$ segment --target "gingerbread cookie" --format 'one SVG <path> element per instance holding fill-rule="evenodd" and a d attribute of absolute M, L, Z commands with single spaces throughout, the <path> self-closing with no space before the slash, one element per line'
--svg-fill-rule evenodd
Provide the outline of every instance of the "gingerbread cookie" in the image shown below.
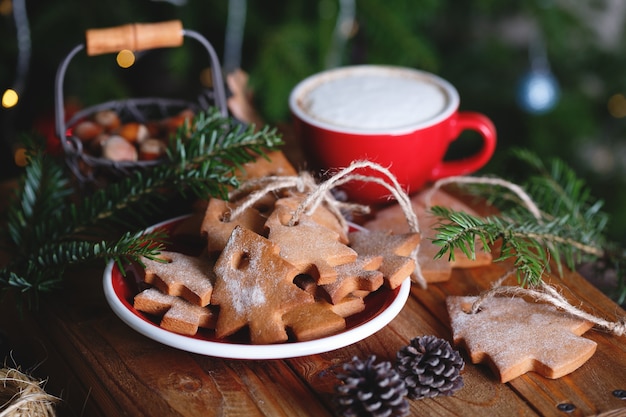
<path fill-rule="evenodd" d="M 298 269 L 279 255 L 281 248 L 275 243 L 247 229 L 236 226 L 224 250 L 218 259 L 214 269 L 216 277 L 211 303 L 220 307 L 216 328 L 216 337 L 222 338 L 232 334 L 247 325 L 249 329 L 251 343 L 257 344 L 268 344 L 287 341 L 288 337 L 282 317 L 289 310 L 300 305 L 313 302 L 313 297 L 296 286 L 293 281 L 298 273 Z"/>
<path fill-rule="evenodd" d="M 353 315 L 361 312 L 365 309 L 365 305 L 364 298 L 371 293 L 368 291 L 354 291 L 353 293 L 348 295 L 342 299 L 332 304 L 331 308 L 334 313 L 342 317 L 346 318 Z"/>
<path fill-rule="evenodd" d="M 575 318 L 548 305 L 536 303 L 529 303 L 519 298 L 497 297 L 488 298 L 482 303 L 478 313 L 470 314 L 471 307 L 477 297 L 462 297 L 452 296 L 447 298 L 447 307 L 450 317 L 454 343 L 463 345 L 468 352 L 473 363 L 487 363 L 499 377 L 500 381 L 504 383 L 530 371 L 534 371 L 547 378 L 555 379 L 570 373 L 582 366 L 595 352 L 597 343 L 579 336 L 594 326 L 589 322 Z"/>
<path fill-rule="evenodd" d="M 314 277 L 318 285 L 328 284 L 336 281 L 337 273 L 334 267 L 340 265 L 354 262 L 357 258 L 357 253 L 346 245 L 340 242 L 340 234 L 316 222 L 309 216 L 302 214 L 295 225 L 289 224 L 294 212 L 285 205 L 277 205 L 267 221 L 266 225 L 269 229 L 268 238 L 280 246 L 280 256 L 295 266 L 299 273 L 308 274 Z"/>
<path fill-rule="evenodd" d="M 239 179 L 243 181 L 254 178 L 259 178 L 267 176 L 294 176 L 298 175 L 297 171 L 287 159 L 283 152 L 279 150 L 275 151 L 269 152 L 264 156 L 260 156 L 253 161 L 252 162 L 244 163 L 241 168 L 236 174 Z"/>
<path fill-rule="evenodd" d="M 378 232 L 357 231 L 349 233 L 350 245 L 361 256 L 373 256 L 380 255 L 384 258 L 379 270 L 382 272 L 386 285 L 393 289 L 397 288 L 405 279 L 411 275 L 415 268 L 415 262 L 410 256 L 412 251 L 416 248 L 420 241 L 420 236 L 416 233 L 393 234 L 390 232 Z"/>
<path fill-rule="evenodd" d="M 166 294 L 174 296 L 180 296 L 189 302 L 199 306 L 205 306 L 209 304 L 213 289 L 213 265 L 209 258 L 204 256 L 194 257 L 175 252 L 162 251 L 160 257 L 164 262 L 143 258 L 143 262 L 145 266 L 145 282 L 154 286 Z"/>
<path fill-rule="evenodd" d="M 224 248 L 233 230 L 237 226 L 241 226 L 260 234 L 263 233 L 266 220 L 266 215 L 260 211 L 268 210 L 267 206 L 263 206 L 263 210 L 259 210 L 256 205 L 248 208 L 235 218 L 231 218 L 231 213 L 238 205 L 216 198 L 212 198 L 208 203 L 203 221 L 201 225 L 201 231 L 207 240 L 207 250 L 211 253 L 221 252 Z"/>
<path fill-rule="evenodd" d="M 347 230 L 343 230 L 345 229 L 335 214 L 331 211 L 323 204 L 321 204 L 309 215 L 312 220 L 317 223 L 339 234 L 339 241 L 344 244 L 348 243 Z M 285 207 L 287 211 L 295 212 L 307 196 L 300 194 L 293 194 L 289 197 L 280 198 L 276 201 L 275 206 L 280 207 Z"/>
<path fill-rule="evenodd" d="M 355 262 L 335 267 L 337 273 L 337 277 L 335 281 L 321 286 L 329 296 L 332 303 L 336 304 L 355 291 L 362 291 L 371 292 L 376 290 L 384 283 L 383 273 L 377 269 L 383 264 L 383 256 L 360 256 Z"/>
<path fill-rule="evenodd" d="M 148 288 L 134 297 L 134 308 L 140 311 L 161 317 L 160 326 L 164 329 L 177 333 L 187 335 L 195 335 L 200 328 L 214 329 L 216 321 L 216 315 L 210 308 L 194 305 L 179 297 L 165 294 L 154 288 Z"/>
<path fill-rule="evenodd" d="M 291 330 L 297 341 L 306 341 L 328 336 L 345 329 L 345 319 L 333 311 L 333 306 L 322 300 L 301 305 L 294 308 L 287 312 L 283 317 L 283 321 Z"/>

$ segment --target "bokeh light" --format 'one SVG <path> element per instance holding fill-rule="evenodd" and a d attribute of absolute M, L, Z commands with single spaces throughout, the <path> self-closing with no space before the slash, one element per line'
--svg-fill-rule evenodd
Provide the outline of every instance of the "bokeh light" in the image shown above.
<path fill-rule="evenodd" d="M 611 116 L 615 118 L 622 118 L 626 117 L 626 97 L 622 94 L 613 94 L 609 99 L 607 105 L 608 110 Z"/>
<path fill-rule="evenodd" d="M 14 90 L 9 88 L 4 93 L 2 97 L 2 106 L 6 108 L 11 108 L 15 106 L 18 102 L 19 101 L 19 97 L 18 92 Z"/>
<path fill-rule="evenodd" d="M 540 114 L 545 113 L 552 109 L 558 101 L 559 97 L 559 88 L 558 83 L 554 77 L 548 72 L 536 71 L 532 71 L 522 79 L 518 91 L 518 101 L 520 106 L 526 111 L 533 114 Z"/>
<path fill-rule="evenodd" d="M 15 164 L 19 167 L 25 167 L 28 163 L 29 157 L 28 159 L 28 154 L 26 148 L 22 147 L 17 147 L 14 151 L 14 160 Z"/>
<path fill-rule="evenodd" d="M 135 55 L 132 51 L 125 49 L 120 51 L 117 55 L 116 60 L 118 65 L 122 68 L 128 68 L 134 64 L 135 60 Z"/>

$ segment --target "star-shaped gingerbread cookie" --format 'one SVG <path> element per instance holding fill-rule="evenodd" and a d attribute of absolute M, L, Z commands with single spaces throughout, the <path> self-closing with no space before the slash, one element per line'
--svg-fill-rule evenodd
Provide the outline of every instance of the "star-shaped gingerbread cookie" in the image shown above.
<path fill-rule="evenodd" d="M 529 303 L 520 298 L 492 297 L 481 303 L 480 311 L 472 315 L 469 311 L 477 297 L 466 297 L 452 296 L 447 298 L 447 307 L 451 322 L 454 343 L 463 345 L 468 352 L 473 363 L 486 363 L 499 377 L 501 382 L 506 382 L 528 372 L 533 371 L 547 378 L 555 379 L 570 373 L 582 366 L 596 351 L 596 342 L 579 336 L 592 327 L 592 323 L 570 316 L 549 305 L 536 303 Z"/>
<path fill-rule="evenodd" d="M 293 282 L 299 270 L 280 256 L 280 247 L 275 243 L 245 228 L 236 226 L 224 250 L 218 259 L 214 269 L 216 277 L 211 303 L 220 307 L 215 336 L 222 338 L 232 334 L 248 324 L 251 342 L 255 344 L 268 344 L 287 341 L 288 337 L 282 317 L 290 309 L 303 304 L 313 302 L 313 296 L 297 287 Z"/>
<path fill-rule="evenodd" d="M 213 265 L 209 258 L 204 256 L 195 257 L 169 251 L 162 251 L 159 257 L 166 262 L 162 262 L 146 258 L 142 260 L 145 265 L 145 282 L 156 287 L 165 294 L 182 297 L 191 303 L 201 306 L 205 306 L 209 304 L 213 289 L 213 275 L 212 271 Z"/>
<path fill-rule="evenodd" d="M 321 286 L 326 292 L 334 305 L 355 291 L 364 291 L 371 292 L 376 290 L 384 283 L 383 273 L 378 270 L 383 261 L 383 256 L 359 256 L 355 262 L 335 267 L 337 274 L 337 279 L 332 283 Z"/>
<path fill-rule="evenodd" d="M 195 335 L 200 327 L 210 329 L 214 328 L 216 321 L 216 314 L 208 307 L 202 307 L 190 303 L 179 297 L 165 294 L 154 288 L 148 288 L 134 297 L 134 308 L 140 311 L 161 317 L 160 326 L 162 328 L 176 333 L 188 335 Z"/>
<path fill-rule="evenodd" d="M 299 273 L 308 274 L 314 277 L 318 285 L 328 284 L 336 281 L 337 273 L 334 267 L 355 261 L 358 255 L 353 249 L 340 242 L 340 234 L 316 222 L 309 216 L 302 214 L 296 224 L 292 225 L 289 224 L 294 212 L 287 206 L 278 204 L 268 219 L 266 225 L 269 229 L 268 238 L 280 246 L 280 255 L 297 268 Z"/>
<path fill-rule="evenodd" d="M 239 225 L 247 228 L 258 233 L 263 232 L 266 217 L 254 206 L 250 207 L 245 210 L 236 218 L 230 218 L 231 213 L 237 206 L 237 204 L 218 199 L 219 198 L 211 198 L 208 203 L 203 221 L 201 225 L 201 231 L 207 240 L 207 248 L 210 253 L 222 252 L 234 228 Z"/>
<path fill-rule="evenodd" d="M 401 285 L 405 278 L 409 277 L 415 268 L 415 261 L 410 256 L 411 252 L 416 248 L 420 241 L 420 235 L 416 233 L 393 234 L 386 231 L 381 232 L 371 231 L 357 231 L 349 233 L 350 245 L 360 256 L 373 256 L 380 255 L 383 257 L 383 261 L 379 269 L 382 273 L 386 283 L 392 290 Z"/>

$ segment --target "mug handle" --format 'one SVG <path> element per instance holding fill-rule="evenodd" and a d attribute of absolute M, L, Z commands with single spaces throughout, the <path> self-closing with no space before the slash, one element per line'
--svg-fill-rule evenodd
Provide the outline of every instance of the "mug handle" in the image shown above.
<path fill-rule="evenodd" d="M 430 180 L 437 180 L 442 178 L 469 174 L 479 170 L 489 161 L 495 150 L 497 139 L 496 129 L 492 121 L 484 115 L 476 112 L 459 112 L 456 121 L 452 127 L 452 137 L 456 140 L 463 130 L 473 130 L 478 132 L 481 136 L 483 140 L 483 147 L 475 154 L 465 158 L 449 161 L 443 161 L 432 170 Z"/>

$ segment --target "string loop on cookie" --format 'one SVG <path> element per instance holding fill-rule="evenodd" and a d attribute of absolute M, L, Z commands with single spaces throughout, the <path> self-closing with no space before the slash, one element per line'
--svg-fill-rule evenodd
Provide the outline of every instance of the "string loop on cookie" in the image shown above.
<path fill-rule="evenodd" d="M 338 187 L 352 181 L 372 182 L 380 185 L 386 188 L 395 198 L 402 209 L 412 232 L 419 233 L 419 224 L 417 216 L 413 210 L 411 202 L 409 197 L 397 180 L 395 176 L 386 168 L 376 163 L 369 161 L 354 161 L 347 167 L 334 174 L 311 192 L 294 213 L 290 221 L 292 225 L 298 222 L 300 215 L 313 212 L 329 193 L 331 189 Z M 418 261 L 419 243 L 410 255 L 414 261 L 415 267 L 411 277 L 421 288 L 426 288 L 427 284 Z M 378 172 L 388 179 L 388 182 L 379 177 L 359 174 L 354 172 L 361 169 L 370 169 Z"/>
<path fill-rule="evenodd" d="M 491 297 L 500 296 L 521 297 L 526 296 L 532 298 L 536 301 L 545 302 L 558 308 L 573 316 L 593 323 L 595 327 L 606 331 L 617 336 L 622 336 L 626 335 L 626 318 L 622 318 L 616 321 L 612 322 L 584 311 L 574 306 L 565 299 L 554 287 L 543 282 L 534 289 L 515 286 L 495 286 L 482 294 L 472 305 L 470 314 L 475 314 L 480 311 L 480 306 L 487 299 Z"/>
<path fill-rule="evenodd" d="M 268 194 L 281 190 L 293 188 L 302 193 L 308 192 L 316 187 L 315 181 L 309 173 L 304 172 L 297 176 L 268 176 L 249 180 L 243 183 L 240 187 L 229 194 L 229 201 L 238 200 L 242 194 L 247 196 L 239 202 L 237 207 L 230 212 L 228 220 L 234 220 Z"/>

